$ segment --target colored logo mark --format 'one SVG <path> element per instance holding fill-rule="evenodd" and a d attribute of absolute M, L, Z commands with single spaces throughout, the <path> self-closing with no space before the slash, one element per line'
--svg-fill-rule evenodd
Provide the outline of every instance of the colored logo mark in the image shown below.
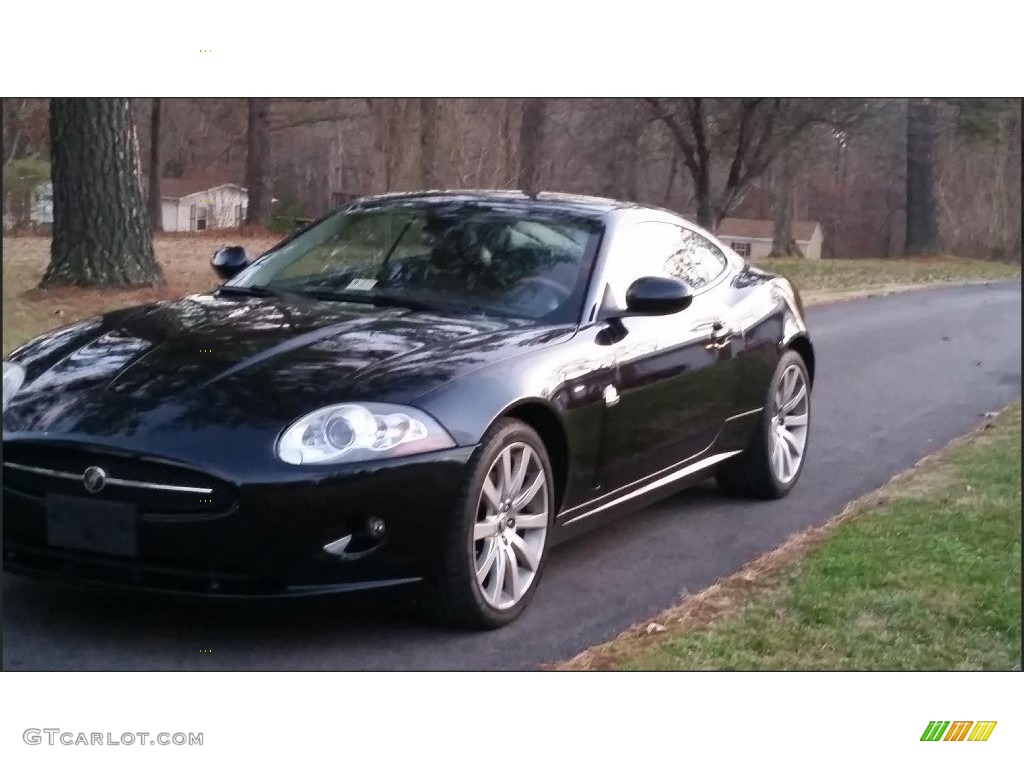
<path fill-rule="evenodd" d="M 930 721 L 921 737 L 920 741 L 988 741 L 998 721 Z"/>

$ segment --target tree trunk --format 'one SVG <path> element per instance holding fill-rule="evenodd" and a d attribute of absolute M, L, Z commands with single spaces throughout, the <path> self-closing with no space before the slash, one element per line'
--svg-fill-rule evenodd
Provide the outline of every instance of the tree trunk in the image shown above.
<path fill-rule="evenodd" d="M 272 194 L 270 172 L 271 157 L 269 121 L 271 98 L 248 98 L 248 107 L 246 182 L 248 194 L 248 203 L 246 223 L 266 226 L 270 218 Z"/>
<path fill-rule="evenodd" d="M 671 208 L 672 192 L 675 182 L 678 170 L 678 153 L 673 150 L 669 170 L 665 191 L 663 198 L 663 206 L 667 208 Z"/>
<path fill-rule="evenodd" d="M 151 116 L 149 177 L 148 192 L 148 211 L 151 227 L 154 232 L 162 231 L 162 212 L 161 181 L 162 171 L 160 138 L 161 108 L 161 98 L 153 98 Z"/>
<path fill-rule="evenodd" d="M 519 156 L 520 162 L 519 187 L 530 195 L 540 192 L 540 168 L 546 107 L 544 98 L 525 98 L 523 102 L 519 138 Z"/>
<path fill-rule="evenodd" d="M 502 170 L 502 187 L 510 187 L 517 175 L 516 162 L 516 140 L 513 127 L 515 120 L 515 115 L 519 114 L 520 110 L 516 109 L 516 100 L 512 98 L 504 98 L 502 107 L 503 113 L 502 140 L 503 145 Z"/>
<path fill-rule="evenodd" d="M 773 181 L 772 197 L 774 222 L 772 247 L 769 257 L 782 257 L 794 255 L 794 241 L 792 233 L 793 211 L 793 192 L 794 170 L 793 161 L 790 151 L 784 149 L 779 155 Z"/>
<path fill-rule="evenodd" d="M 711 232 L 715 232 L 720 221 L 714 210 L 709 170 L 706 166 L 700 165 L 694 177 L 695 189 L 694 191 L 697 203 L 697 225 Z"/>
<path fill-rule="evenodd" d="M 423 189 L 430 190 L 438 188 L 437 167 L 437 132 L 438 98 L 419 98 L 420 120 L 420 162 L 421 182 Z"/>
<path fill-rule="evenodd" d="M 937 118 L 935 105 L 925 99 L 911 99 L 908 104 L 907 135 L 906 235 L 904 255 L 919 255 L 934 254 L 938 252 L 937 202 L 935 173 Z"/>
<path fill-rule="evenodd" d="M 118 287 L 160 285 L 164 278 L 154 255 L 151 233 L 141 187 L 137 139 L 128 98 L 53 98 L 50 105 L 50 135 L 52 159 L 53 205 L 53 235 L 50 261 L 41 283 L 45 287 L 66 284 L 85 286 Z"/>
<path fill-rule="evenodd" d="M 638 168 L 640 153 L 640 143 L 642 135 L 643 125 L 638 119 L 634 118 L 628 128 L 621 150 L 619 169 L 621 177 L 621 188 L 617 194 L 627 201 L 636 201 L 638 197 Z"/>

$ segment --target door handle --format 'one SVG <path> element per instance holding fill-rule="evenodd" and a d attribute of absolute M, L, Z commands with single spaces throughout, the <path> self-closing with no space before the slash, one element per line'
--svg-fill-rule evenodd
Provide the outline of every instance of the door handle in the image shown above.
<path fill-rule="evenodd" d="M 619 393 L 614 385 L 607 385 L 603 391 L 603 396 L 606 406 L 610 407 L 616 405 L 620 399 Z"/>
<path fill-rule="evenodd" d="M 716 320 L 711 323 L 711 333 L 708 341 L 705 345 L 706 349 L 713 350 L 723 349 L 731 343 L 734 334 L 734 330 L 721 320 Z"/>

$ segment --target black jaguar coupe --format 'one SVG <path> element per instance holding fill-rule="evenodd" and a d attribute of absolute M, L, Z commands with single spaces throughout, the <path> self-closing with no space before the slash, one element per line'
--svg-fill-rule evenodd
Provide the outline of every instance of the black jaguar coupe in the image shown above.
<path fill-rule="evenodd" d="M 211 293 L 121 310 L 55 330 L 18 348 L 3 365 L 3 551 L 6 570 L 88 584 L 228 596 L 306 595 L 415 584 L 444 620 L 469 627 L 494 628 L 515 619 L 531 601 L 552 545 L 612 515 L 640 507 L 711 475 L 730 493 L 757 498 L 781 498 L 796 484 L 806 455 L 815 360 L 799 296 L 788 280 L 754 268 L 708 233 L 668 211 L 610 200 L 543 193 L 457 191 L 377 196 L 358 200 L 292 235 L 252 262 L 237 245 L 216 252 L 212 264 L 224 282 Z"/>

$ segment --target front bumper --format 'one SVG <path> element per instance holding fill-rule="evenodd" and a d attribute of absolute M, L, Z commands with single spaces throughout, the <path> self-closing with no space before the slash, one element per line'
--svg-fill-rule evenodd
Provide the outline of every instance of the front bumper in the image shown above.
<path fill-rule="evenodd" d="M 136 555 L 128 557 L 54 546 L 48 541 L 46 498 L 51 492 L 99 498 L 118 489 L 88 495 L 81 483 L 67 478 L 28 478 L 24 472 L 5 465 L 3 491 L 3 544 L 4 570 L 86 584 L 100 584 L 133 589 L 208 595 L 254 596 L 305 595 L 387 587 L 416 582 L 430 573 L 437 539 L 450 519 L 473 447 L 324 470 L 276 471 L 268 482 L 219 480 L 212 507 L 157 508 L 136 497 Z M 382 518 L 387 528 L 377 540 L 363 535 L 368 517 Z M 323 546 L 353 534 L 353 547 L 332 555 Z M 103 454 L 93 459 L 99 465 Z"/>

